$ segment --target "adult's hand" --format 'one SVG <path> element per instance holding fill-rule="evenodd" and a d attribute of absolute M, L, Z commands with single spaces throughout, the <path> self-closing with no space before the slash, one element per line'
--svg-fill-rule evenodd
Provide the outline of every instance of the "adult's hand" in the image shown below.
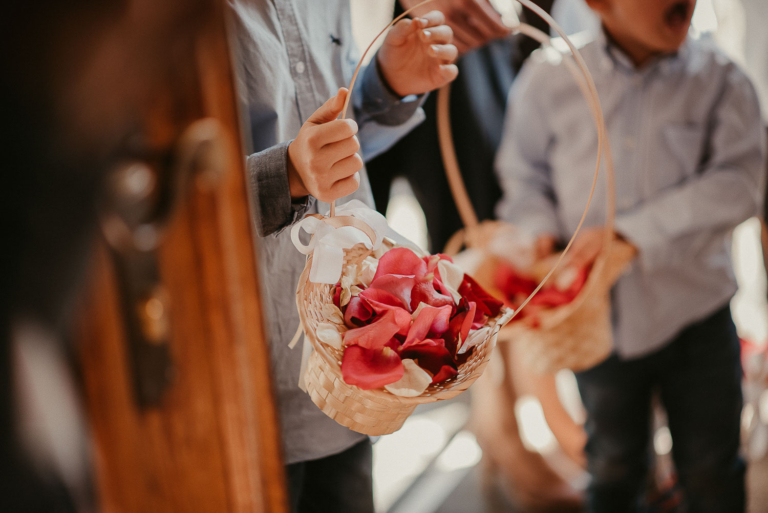
<path fill-rule="evenodd" d="M 492 40 L 507 36 L 511 30 L 503 24 L 501 16 L 491 5 L 488 0 L 440 0 L 426 5 L 411 13 L 412 17 L 422 16 L 431 9 L 438 9 L 444 13 L 447 25 L 453 30 L 454 38 L 454 44 L 458 49 L 459 53 L 464 53 L 484 45 Z M 418 4 L 423 0 L 399 0 L 402 7 L 408 9 Z"/>

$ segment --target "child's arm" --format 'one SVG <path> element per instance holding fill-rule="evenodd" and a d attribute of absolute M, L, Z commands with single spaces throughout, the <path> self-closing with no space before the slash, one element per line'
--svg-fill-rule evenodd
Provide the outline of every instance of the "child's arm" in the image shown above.
<path fill-rule="evenodd" d="M 547 150 L 553 137 L 546 116 L 546 111 L 539 102 L 541 95 L 537 94 L 537 77 L 543 76 L 536 68 L 544 64 L 528 62 L 518 77 L 510 93 L 503 135 L 495 163 L 495 167 L 504 196 L 496 207 L 497 218 L 516 224 L 541 239 L 541 246 L 550 245 L 561 232 L 556 213 L 556 199 L 547 158 Z M 539 251 L 546 251 L 542 246 Z"/>
<path fill-rule="evenodd" d="M 714 235 L 728 231 L 747 219 L 760 213 L 765 187 L 765 134 L 760 117 L 758 102 L 753 88 L 746 77 L 734 67 L 730 74 L 725 90 L 713 113 L 708 148 L 709 157 L 696 177 L 662 193 L 636 209 L 617 216 L 616 227 L 618 232 L 638 248 L 640 263 L 647 268 L 686 262 Z"/>

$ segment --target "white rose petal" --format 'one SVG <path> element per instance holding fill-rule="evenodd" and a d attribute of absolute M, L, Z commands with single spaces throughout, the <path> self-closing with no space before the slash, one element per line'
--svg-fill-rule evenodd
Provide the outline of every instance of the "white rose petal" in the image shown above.
<path fill-rule="evenodd" d="M 327 323 L 319 323 L 315 332 L 318 340 L 325 344 L 337 349 L 342 349 L 342 336 L 338 329 L 338 327 L 333 324 Z"/>
<path fill-rule="evenodd" d="M 340 309 L 331 303 L 324 303 L 322 310 L 323 316 L 325 320 L 331 323 L 342 325 L 344 325 L 344 320 L 343 315 Z"/>
<path fill-rule="evenodd" d="M 474 331 L 470 331 L 464 344 L 459 348 L 458 354 L 462 354 L 466 353 L 469 349 L 483 342 L 487 336 L 489 331 L 490 331 L 490 327 L 484 327 Z"/>
<path fill-rule="evenodd" d="M 461 296 L 458 291 L 464 278 L 464 272 L 461 267 L 447 260 L 443 259 L 438 262 L 437 266 L 441 281 L 448 290 L 456 303 L 460 302 Z"/>
<path fill-rule="evenodd" d="M 571 267 L 564 267 L 555 277 L 554 284 L 557 289 L 563 291 L 568 290 L 574 282 L 578 276 L 579 272 L 577 268 Z"/>
<path fill-rule="evenodd" d="M 385 389 L 391 393 L 403 397 L 416 397 L 422 394 L 431 383 L 432 379 L 431 375 L 420 367 L 411 359 L 402 360 L 404 368 L 404 374 L 402 378 L 396 382 L 385 386 Z"/>
<path fill-rule="evenodd" d="M 359 275 L 359 282 L 366 287 L 369 287 L 375 275 L 378 266 L 378 262 L 375 258 L 368 256 L 362 263 L 362 269 Z"/>

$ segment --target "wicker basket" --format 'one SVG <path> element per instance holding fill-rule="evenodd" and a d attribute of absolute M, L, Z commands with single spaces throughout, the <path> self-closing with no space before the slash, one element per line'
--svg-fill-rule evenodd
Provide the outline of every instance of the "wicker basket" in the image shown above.
<path fill-rule="evenodd" d="M 519 354 L 525 367 L 539 374 L 554 373 L 562 369 L 569 369 L 576 372 L 590 368 L 607 358 L 612 350 L 613 342 L 610 312 L 610 289 L 635 256 L 635 249 L 624 241 L 614 240 L 608 248 L 598 257 L 584 287 L 574 300 L 565 305 L 538 313 L 536 327 L 525 320 L 509 323 L 501 329 L 498 337 L 502 341 L 511 341 L 519 346 Z M 497 289 L 494 278 L 501 258 L 484 251 L 476 269 L 465 268 L 486 291 L 498 298 L 503 298 L 503 292 Z M 475 227 L 473 237 L 467 236 L 467 242 L 470 246 L 483 250 L 502 224 L 496 221 L 486 221 Z M 459 239 L 465 235 L 460 231 L 449 243 L 446 254 L 455 254 Z"/>
<path fill-rule="evenodd" d="M 448 380 L 429 386 L 422 395 L 411 398 L 397 396 L 383 389 L 364 390 L 344 382 L 341 371 L 342 350 L 338 350 L 320 342 L 315 335 L 318 324 L 324 321 L 322 306 L 333 302 L 333 286 L 310 282 L 308 278 L 312 256 L 310 255 L 303 273 L 300 278 L 296 297 L 299 314 L 307 341 L 312 344 L 314 351 L 310 356 L 304 376 L 305 385 L 312 400 L 324 413 L 342 425 L 361 433 L 373 436 L 388 434 L 398 430 L 417 405 L 453 398 L 463 392 L 481 375 L 491 356 L 499 330 L 512 316 L 512 311 L 504 307 L 497 317 L 489 320 L 486 326 L 491 327 L 485 339 L 473 348 L 473 352 L 467 361 L 458 367 L 458 375 Z M 373 253 L 360 243 L 345 253 L 344 266 L 356 265 Z"/>

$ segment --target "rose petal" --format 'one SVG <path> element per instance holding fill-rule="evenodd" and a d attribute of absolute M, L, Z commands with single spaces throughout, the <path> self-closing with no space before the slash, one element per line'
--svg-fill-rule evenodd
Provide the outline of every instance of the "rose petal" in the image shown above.
<path fill-rule="evenodd" d="M 498 300 L 489 294 L 470 276 L 465 274 L 461 285 L 458 290 L 461 295 L 469 301 L 476 303 L 478 310 L 490 317 L 494 317 L 498 315 L 504 302 Z"/>
<path fill-rule="evenodd" d="M 362 268 L 359 277 L 360 283 L 366 287 L 369 287 L 375 276 L 379 261 L 374 258 L 369 256 L 362 262 L 361 266 Z"/>
<path fill-rule="evenodd" d="M 383 315 L 388 311 L 393 311 L 395 316 L 395 321 L 400 328 L 398 333 L 403 336 L 407 335 L 410 327 L 412 318 L 410 313 L 402 307 L 402 301 L 392 294 L 384 290 L 370 288 L 360 293 L 359 297 L 365 300 L 373 309 L 377 315 Z"/>
<path fill-rule="evenodd" d="M 342 349 L 343 346 L 342 341 L 342 336 L 337 325 L 326 323 L 320 323 L 315 330 L 315 335 L 319 341 L 336 349 Z"/>
<path fill-rule="evenodd" d="M 437 338 L 448 330 L 452 309 L 449 305 L 438 308 L 427 305 L 421 308 L 420 313 L 411 326 L 404 344 L 404 348 L 420 340 L 428 338 Z"/>
<path fill-rule="evenodd" d="M 367 390 L 379 388 L 396 382 L 403 377 L 404 369 L 402 362 L 397 352 L 388 347 L 369 349 L 352 344 L 345 349 L 341 364 L 342 376 L 346 383 Z"/>
<path fill-rule="evenodd" d="M 371 306 L 365 301 L 359 297 L 352 297 L 346 308 L 344 319 L 346 325 L 351 328 L 363 325 L 373 317 L 374 312 Z"/>
<path fill-rule="evenodd" d="M 357 345 L 370 349 L 375 348 L 381 348 L 389 342 L 400 329 L 394 311 L 387 311 L 383 316 L 379 317 L 372 323 L 358 328 L 351 329 L 344 334 L 344 343 L 346 346 Z"/>
<path fill-rule="evenodd" d="M 401 301 L 401 306 L 411 311 L 410 304 L 411 304 L 412 290 L 414 288 L 415 278 L 411 276 L 395 275 L 385 275 L 379 276 L 377 272 L 377 276 L 373 281 L 369 289 L 376 289 L 383 290 L 397 297 Z"/>
<path fill-rule="evenodd" d="M 442 382 L 457 375 L 458 371 L 454 367 L 446 365 L 442 367 L 438 373 L 433 377 L 432 382 L 433 384 Z"/>
<path fill-rule="evenodd" d="M 404 359 L 402 362 L 404 369 L 403 377 L 398 381 L 385 386 L 384 388 L 391 393 L 403 397 L 416 397 L 422 394 L 432 382 L 432 376 L 427 372 L 421 368 L 412 359 Z"/>
<path fill-rule="evenodd" d="M 335 286 L 333 299 L 333 303 L 336 307 L 341 308 L 340 299 L 341 293 L 342 291 L 340 283 Z"/>
<path fill-rule="evenodd" d="M 427 264 L 417 255 L 412 250 L 405 248 L 393 248 L 381 257 L 374 277 L 374 281 L 381 276 L 392 275 L 414 276 L 418 277 L 423 276 L 426 272 Z"/>
<path fill-rule="evenodd" d="M 441 283 L 453 298 L 455 303 L 459 302 L 461 295 L 458 290 L 464 279 L 464 272 L 461 267 L 447 260 L 440 260 L 437 265 Z"/>
<path fill-rule="evenodd" d="M 440 372 L 441 368 L 446 365 L 451 366 L 456 366 L 451 355 L 442 340 L 426 339 L 427 340 L 418 341 L 406 348 L 400 349 L 400 354 L 403 359 L 412 359 L 417 361 L 418 365 L 429 372 L 434 375 Z"/>
<path fill-rule="evenodd" d="M 484 341 L 487 337 L 490 327 L 483 327 L 483 328 L 470 332 L 467 338 L 458 350 L 459 355 L 465 354 L 469 350 Z"/>
<path fill-rule="evenodd" d="M 467 337 L 473 321 L 476 308 L 475 305 L 462 298 L 457 308 L 455 315 L 451 318 L 448 330 L 441 336 L 445 346 L 451 355 L 456 355 L 458 350 L 462 343 Z"/>
<path fill-rule="evenodd" d="M 454 302 L 452 297 L 442 294 L 435 290 L 434 286 L 431 280 L 429 281 L 420 281 L 415 284 L 411 292 L 410 301 L 411 310 L 414 310 L 422 302 L 435 307 L 440 307 L 448 305 L 453 306 Z"/>

